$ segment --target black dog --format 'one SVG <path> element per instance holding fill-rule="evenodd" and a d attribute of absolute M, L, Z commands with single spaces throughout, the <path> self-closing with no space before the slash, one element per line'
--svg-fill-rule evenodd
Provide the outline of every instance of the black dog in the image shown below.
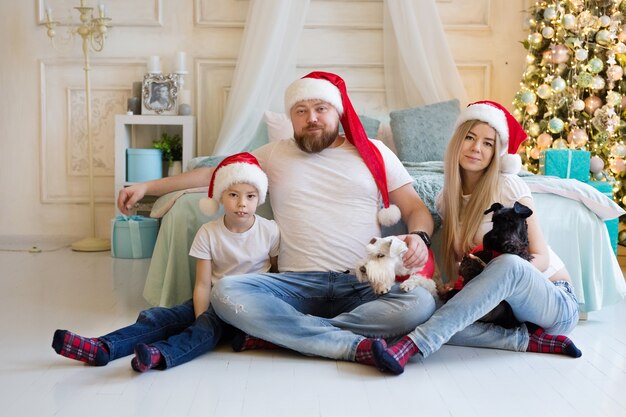
<path fill-rule="evenodd" d="M 516 202 L 512 208 L 505 208 L 501 203 L 494 203 L 484 214 L 492 213 L 493 228 L 484 235 L 482 248 L 464 256 L 459 266 L 459 274 L 463 279 L 463 283 L 466 284 L 481 272 L 490 261 L 497 256 L 504 253 L 515 254 L 528 261 L 532 260 L 528 247 L 528 233 L 526 219 L 532 214 L 532 210 L 521 203 Z M 510 306 L 505 300 L 478 321 L 490 322 L 506 328 L 518 327 L 520 323 L 515 318 Z M 451 290 L 444 296 L 447 301 L 460 290 Z"/>

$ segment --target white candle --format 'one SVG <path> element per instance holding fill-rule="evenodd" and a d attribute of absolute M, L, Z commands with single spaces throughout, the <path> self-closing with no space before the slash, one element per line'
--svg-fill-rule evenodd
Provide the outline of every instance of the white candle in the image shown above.
<path fill-rule="evenodd" d="M 176 59 L 176 68 L 175 73 L 183 74 L 187 72 L 186 69 L 186 53 L 181 51 L 177 52 Z"/>
<path fill-rule="evenodd" d="M 52 21 L 52 10 L 49 6 L 46 10 L 46 17 L 48 22 Z"/>
<path fill-rule="evenodd" d="M 156 74 L 161 73 L 160 57 L 158 56 L 150 56 L 148 63 L 148 73 L 151 73 Z"/>
<path fill-rule="evenodd" d="M 99 7 L 99 16 L 100 18 L 104 18 L 106 13 L 105 12 L 105 5 L 101 3 L 100 3 L 98 7 Z"/>

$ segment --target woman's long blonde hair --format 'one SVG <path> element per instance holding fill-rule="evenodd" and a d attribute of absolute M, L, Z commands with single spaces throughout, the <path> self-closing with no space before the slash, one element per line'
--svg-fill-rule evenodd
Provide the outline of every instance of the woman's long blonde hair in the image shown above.
<path fill-rule="evenodd" d="M 466 253 L 475 246 L 473 239 L 484 216 L 484 212 L 493 202 L 499 187 L 500 176 L 499 171 L 500 166 L 499 159 L 501 146 L 497 131 L 493 157 L 472 193 L 465 209 L 461 209 L 463 202 L 462 198 L 463 194 L 461 172 L 459 161 L 461 147 L 470 130 L 477 124 L 486 122 L 475 120 L 469 120 L 459 125 L 453 134 L 447 147 L 444 159 L 444 185 L 442 197 L 443 212 L 442 245 L 444 260 L 444 270 L 448 278 L 448 282 L 454 283 L 457 275 L 457 256 L 455 247 L 459 248 L 462 253 Z"/>

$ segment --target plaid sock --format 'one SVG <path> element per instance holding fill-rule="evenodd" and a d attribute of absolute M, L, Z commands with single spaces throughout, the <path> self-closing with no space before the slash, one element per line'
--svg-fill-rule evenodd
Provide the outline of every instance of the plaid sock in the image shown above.
<path fill-rule="evenodd" d="M 135 357 L 131 361 L 131 366 L 133 370 L 142 373 L 154 368 L 162 366 L 163 358 L 160 352 L 156 347 L 141 343 L 135 346 Z"/>
<path fill-rule="evenodd" d="M 386 349 L 387 345 L 384 339 L 372 339 L 366 338 L 361 341 L 357 347 L 355 357 L 355 362 L 380 368 L 379 364 L 377 363 L 373 353 L 373 345 L 381 345 L 383 350 Z"/>
<path fill-rule="evenodd" d="M 259 338 L 254 337 L 243 332 L 237 332 L 231 343 L 232 349 L 237 352 L 248 350 L 257 350 L 261 349 L 266 350 L 272 350 L 281 349 L 281 347 L 276 345 L 272 343 Z"/>
<path fill-rule="evenodd" d="M 57 329 L 54 334 L 53 338 L 52 347 L 58 354 L 68 358 L 80 361 L 93 366 L 105 366 L 109 361 L 109 353 L 105 344 L 96 338 L 86 338 L 66 330 Z"/>
<path fill-rule="evenodd" d="M 386 349 L 382 349 L 378 346 L 374 346 L 373 352 L 375 359 L 380 365 L 381 369 L 388 371 L 395 375 L 398 375 L 404 373 L 404 367 L 411 357 L 420 352 L 415 343 L 407 336 L 405 336 L 392 346 Z"/>
<path fill-rule="evenodd" d="M 544 329 L 531 323 L 526 323 L 529 334 L 529 343 L 527 348 L 527 352 L 549 353 L 562 354 L 575 358 L 582 356 L 582 353 L 568 337 L 561 335 L 552 335 L 545 333 Z"/>

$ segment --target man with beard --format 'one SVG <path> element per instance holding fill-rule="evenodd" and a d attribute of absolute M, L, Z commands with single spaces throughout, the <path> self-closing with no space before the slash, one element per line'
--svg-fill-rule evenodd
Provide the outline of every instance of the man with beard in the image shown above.
<path fill-rule="evenodd" d="M 402 218 L 411 233 L 399 236 L 410 247 L 404 257 L 405 266 L 411 268 L 425 264 L 433 226 L 432 217 L 412 186 L 412 179 L 395 155 L 382 142 L 368 139 L 348 97 L 344 81 L 334 73 L 314 72 L 290 84 L 285 94 L 285 108 L 291 118 L 294 129 L 294 139 L 270 143 L 252 152 L 268 176 L 271 203 L 275 219 L 281 230 L 281 247 L 278 261 L 280 274 L 253 274 L 222 279 L 214 288 L 211 302 L 221 319 L 245 332 L 236 340 L 236 351 L 279 345 L 305 354 L 357 362 L 377 366 L 370 354 L 373 340 L 403 335 L 427 319 L 435 310 L 434 298 L 422 287 L 405 294 L 396 284 L 386 295 L 376 296 L 368 284 L 358 282 L 353 269 L 365 255 L 365 246 L 372 237 L 381 235 L 381 226 L 392 225 Z M 118 199 L 118 207 L 124 213 L 147 192 L 158 195 L 178 189 L 207 185 L 212 168 L 202 168 L 174 177 L 136 185 L 122 190 Z M 341 122 L 346 135 L 337 134 Z"/>

